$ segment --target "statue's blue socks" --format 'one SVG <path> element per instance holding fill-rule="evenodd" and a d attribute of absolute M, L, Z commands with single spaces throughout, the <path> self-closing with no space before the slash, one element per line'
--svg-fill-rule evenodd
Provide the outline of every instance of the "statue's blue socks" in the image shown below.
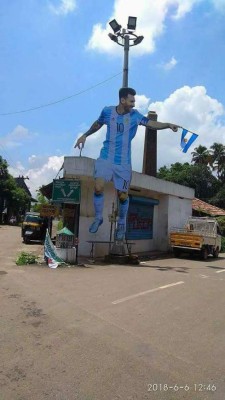
<path fill-rule="evenodd" d="M 95 214 L 95 218 L 102 219 L 104 203 L 104 195 L 102 194 L 98 194 L 94 193 L 94 202 Z"/>
<path fill-rule="evenodd" d="M 118 217 L 119 216 L 118 222 L 119 226 L 121 224 L 125 225 L 126 223 L 126 219 L 129 206 L 129 198 L 128 198 L 123 202 L 119 201 L 119 213 Z"/>

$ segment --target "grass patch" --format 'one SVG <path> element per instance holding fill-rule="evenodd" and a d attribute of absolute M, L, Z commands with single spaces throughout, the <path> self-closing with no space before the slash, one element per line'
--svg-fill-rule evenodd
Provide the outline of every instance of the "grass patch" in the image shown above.
<path fill-rule="evenodd" d="M 17 258 L 16 260 L 16 264 L 18 265 L 22 265 L 33 264 L 37 263 L 37 259 L 38 257 L 31 253 L 23 252 L 21 252 Z"/>

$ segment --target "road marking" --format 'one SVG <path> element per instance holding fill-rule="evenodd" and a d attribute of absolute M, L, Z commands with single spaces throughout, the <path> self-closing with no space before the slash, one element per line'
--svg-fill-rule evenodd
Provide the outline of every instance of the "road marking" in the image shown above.
<path fill-rule="evenodd" d="M 122 298 L 112 302 L 112 304 L 118 304 L 138 297 L 141 296 L 151 293 L 161 290 L 171 287 L 176 286 L 182 284 L 184 284 L 184 281 L 178 281 L 180 282 L 173 283 L 163 286 L 161 286 L 157 288 L 152 289 L 142 292 Z"/>
<path fill-rule="evenodd" d="M 225 272 L 225 269 L 223 270 L 216 271 L 216 273 L 220 273 Z"/>
<path fill-rule="evenodd" d="M 209 276 L 200 274 L 201 277 L 204 278 L 209 278 Z"/>

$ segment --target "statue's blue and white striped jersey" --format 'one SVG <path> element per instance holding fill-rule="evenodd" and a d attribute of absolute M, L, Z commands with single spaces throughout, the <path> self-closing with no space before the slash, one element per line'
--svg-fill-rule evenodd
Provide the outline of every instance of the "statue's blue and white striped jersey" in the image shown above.
<path fill-rule="evenodd" d="M 147 125 L 149 119 L 144 116 L 134 109 L 129 113 L 122 115 L 118 114 L 114 105 L 109 107 L 104 107 L 98 119 L 99 123 L 108 125 L 107 126 L 106 138 L 103 144 L 100 154 L 100 159 L 107 160 L 114 164 L 119 165 L 131 165 L 131 140 L 135 137 L 138 125 Z"/>

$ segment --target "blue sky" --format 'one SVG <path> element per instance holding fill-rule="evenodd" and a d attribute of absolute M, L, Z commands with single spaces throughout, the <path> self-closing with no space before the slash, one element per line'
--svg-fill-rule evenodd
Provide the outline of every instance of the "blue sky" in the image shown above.
<path fill-rule="evenodd" d="M 75 141 L 96 119 L 105 105 L 116 105 L 118 101 L 118 90 L 122 85 L 123 49 L 109 39 L 108 33 L 112 32 L 108 22 L 115 17 L 122 26 L 126 27 L 128 16 L 137 16 L 137 34 L 145 37 L 140 45 L 130 48 L 129 63 L 129 85 L 137 90 L 136 106 L 144 115 L 150 110 L 157 111 L 159 121 L 176 123 L 199 134 L 199 138 L 186 155 L 182 153 L 179 145 L 181 132 L 177 133 L 167 130 L 158 132 L 158 167 L 176 162 L 190 161 L 192 149 L 200 144 L 208 147 L 215 142 L 225 143 L 225 100 L 224 83 L 225 47 L 225 0 L 94 0 L 12 0 L 0 2 L 0 86 L 0 155 L 8 161 L 11 173 L 15 176 L 22 175 L 29 177 L 28 185 L 33 193 L 43 184 L 49 183 L 57 175 L 65 155 L 79 155 L 78 151 L 73 148 Z M 133 169 L 141 172 L 143 157 L 144 128 L 140 127 L 133 143 Z M 100 131 L 88 138 L 82 155 L 97 158 L 105 133 L 105 126 Z M 63 100 L 53 105 L 44 106 L 59 100 Z M 22 112 L 40 106 L 37 110 Z"/>

